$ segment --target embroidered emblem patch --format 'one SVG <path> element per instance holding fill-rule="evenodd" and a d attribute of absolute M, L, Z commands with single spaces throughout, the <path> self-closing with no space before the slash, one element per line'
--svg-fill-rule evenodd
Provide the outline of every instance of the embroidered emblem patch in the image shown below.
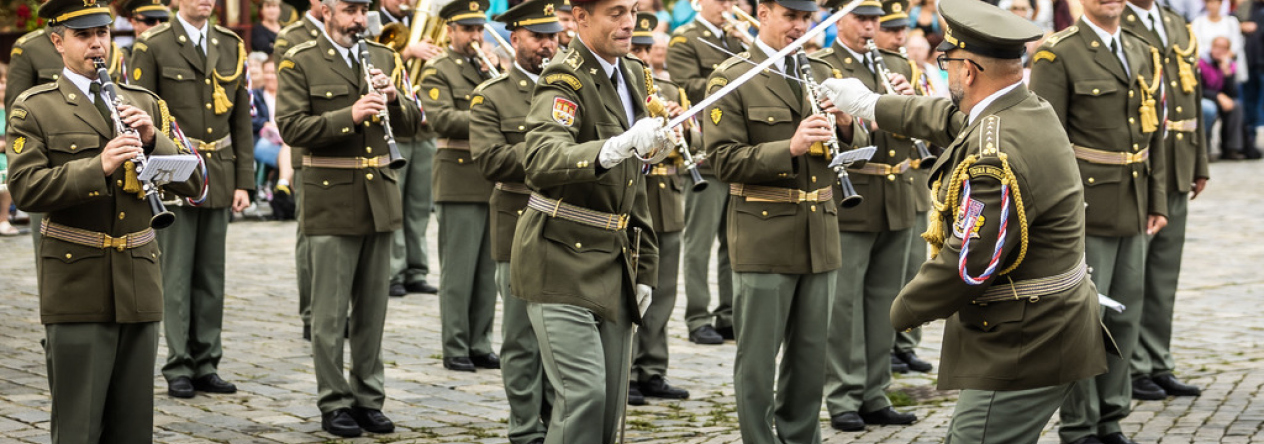
<path fill-rule="evenodd" d="M 478 105 L 484 102 L 484 96 L 479 95 L 474 97 L 471 102 L 471 107 Z"/>
<path fill-rule="evenodd" d="M 971 239 L 979 238 L 979 231 L 986 221 L 982 214 L 986 204 L 977 200 L 971 199 L 959 208 L 957 220 L 953 227 L 953 232 L 954 236 L 960 239 L 965 239 L 965 232 L 967 227 L 974 224 L 969 234 Z"/>
<path fill-rule="evenodd" d="M 433 100 L 438 100 L 440 92 L 437 88 L 431 88 L 428 92 L 428 96 Z"/>
<path fill-rule="evenodd" d="M 710 116 L 713 124 L 718 125 L 722 117 L 722 112 L 719 108 L 711 109 Z"/>
<path fill-rule="evenodd" d="M 24 147 L 25 139 L 24 137 L 19 137 L 14 141 L 13 150 L 15 154 L 21 154 Z"/>
<path fill-rule="evenodd" d="M 554 99 L 552 111 L 552 116 L 555 121 L 565 126 L 569 127 L 573 125 L 578 107 L 576 103 L 559 96 Z"/>

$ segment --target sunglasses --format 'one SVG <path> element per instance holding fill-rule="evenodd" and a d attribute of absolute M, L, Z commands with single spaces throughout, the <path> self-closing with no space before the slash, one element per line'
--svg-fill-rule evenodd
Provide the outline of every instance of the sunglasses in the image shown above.
<path fill-rule="evenodd" d="M 959 61 L 968 62 L 974 65 L 980 72 L 984 71 L 984 68 L 976 62 L 971 59 L 965 58 L 951 58 L 944 55 L 939 55 L 936 59 L 937 64 L 940 70 L 947 70 L 947 66 L 949 61 Z"/>

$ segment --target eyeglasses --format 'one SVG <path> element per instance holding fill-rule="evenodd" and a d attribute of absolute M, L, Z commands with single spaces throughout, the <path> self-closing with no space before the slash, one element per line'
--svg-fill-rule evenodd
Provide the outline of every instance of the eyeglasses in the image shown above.
<path fill-rule="evenodd" d="M 974 65 L 981 73 L 985 69 L 979 64 L 971 59 L 965 58 L 951 58 L 941 54 L 941 55 L 936 58 L 937 64 L 940 70 L 947 70 L 947 66 L 949 61 L 959 61 L 968 62 Z"/>
<path fill-rule="evenodd" d="M 170 20 L 166 18 L 144 18 L 139 21 L 148 26 L 155 26 L 159 24 L 168 22 Z"/>

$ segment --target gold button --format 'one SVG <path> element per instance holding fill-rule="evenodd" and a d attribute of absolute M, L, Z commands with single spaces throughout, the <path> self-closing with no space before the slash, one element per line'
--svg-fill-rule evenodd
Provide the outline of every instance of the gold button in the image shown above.
<path fill-rule="evenodd" d="M 770 122 L 774 121 L 774 117 L 770 116 L 766 119 Z"/>
<path fill-rule="evenodd" d="M 816 205 L 812 205 L 811 204 L 810 209 L 812 212 L 816 212 L 817 208 L 816 209 Z"/>
<path fill-rule="evenodd" d="M 1138 172 L 1133 170 L 1132 175 L 1134 178 L 1138 177 Z"/>
<path fill-rule="evenodd" d="M 766 211 L 762 211 L 761 215 L 766 216 L 768 215 L 768 212 Z"/>
<path fill-rule="evenodd" d="M 1094 95 L 1098 95 L 1100 93 L 1100 89 L 1096 88 L 1095 87 L 1092 91 L 1092 92 Z"/>
<path fill-rule="evenodd" d="M 71 144 L 70 148 L 72 151 L 77 150 L 77 144 L 73 144 L 72 142 L 72 146 Z"/>
<path fill-rule="evenodd" d="M 183 43 L 187 41 L 187 38 L 184 36 L 179 36 L 178 38 L 179 42 Z"/>
<path fill-rule="evenodd" d="M 457 59 L 456 58 L 455 63 L 459 65 L 463 64 L 462 60 L 461 59 Z"/>
<path fill-rule="evenodd" d="M 328 91 L 327 91 L 325 95 L 327 98 L 331 98 L 332 96 L 332 92 Z"/>
<path fill-rule="evenodd" d="M 213 152 L 206 152 L 205 154 L 207 158 L 211 158 L 213 154 Z"/>
<path fill-rule="evenodd" d="M 72 93 L 71 92 L 68 96 L 69 99 L 71 100 L 75 100 L 76 96 L 76 94 Z"/>
<path fill-rule="evenodd" d="M 57 80 L 59 79 L 59 75 L 57 74 L 55 74 L 52 76 L 53 80 Z"/>
<path fill-rule="evenodd" d="M 1171 81 L 1173 82 L 1170 82 L 1172 88 L 1176 88 L 1177 86 L 1177 82 L 1175 81 Z"/>
<path fill-rule="evenodd" d="M 117 180 L 116 183 L 118 187 L 122 187 L 124 184 L 122 180 Z"/>
<path fill-rule="evenodd" d="M 893 181 L 895 180 L 895 176 L 893 174 L 889 174 L 887 177 L 887 178 L 889 181 Z"/>
<path fill-rule="evenodd" d="M 1132 146 L 1132 148 L 1135 152 L 1136 151 L 1139 149 L 1139 145 L 1134 143 Z"/>
<path fill-rule="evenodd" d="M 211 84 L 211 80 L 208 78 L 206 79 L 205 80 L 205 84 L 209 85 Z"/>
<path fill-rule="evenodd" d="M 1183 134 L 1178 132 L 1176 135 L 1176 138 L 1179 142 L 1179 140 L 1183 140 Z"/>
<path fill-rule="evenodd" d="M 519 83 L 520 86 L 525 86 L 527 85 L 527 81 L 525 80 L 520 80 Z"/>
<path fill-rule="evenodd" d="M 466 95 L 465 94 L 464 99 L 468 100 L 470 99 L 470 95 Z"/>
<path fill-rule="evenodd" d="M 660 183 L 658 184 L 660 188 L 661 189 L 665 189 L 666 187 L 665 183 Z"/>
<path fill-rule="evenodd" d="M 208 110 L 212 108 L 212 104 L 210 103 L 206 103 L 205 106 Z"/>
<path fill-rule="evenodd" d="M 1128 94 L 1130 98 L 1134 96 L 1135 91 L 1131 90 L 1130 90 Z"/>
<path fill-rule="evenodd" d="M 178 80 L 182 80 L 183 78 L 184 77 L 180 74 L 178 74 L 177 77 Z"/>
<path fill-rule="evenodd" d="M 817 178 L 816 176 L 812 176 L 811 179 L 811 181 L 815 183 L 816 181 L 817 183 Z"/>
<path fill-rule="evenodd" d="M 1100 43 L 1097 41 L 1092 41 L 1091 44 L 1091 46 L 1095 48 L 1100 46 Z"/>
<path fill-rule="evenodd" d="M 365 147 L 366 153 L 372 153 L 372 148 L 370 147 Z"/>
<path fill-rule="evenodd" d="M 367 173 L 365 177 L 367 178 L 365 179 L 372 181 L 374 177 L 372 173 Z"/>
<path fill-rule="evenodd" d="M 1135 124 L 1135 119 L 1131 117 L 1130 116 L 1128 120 L 1130 124 Z"/>
<path fill-rule="evenodd" d="M 72 258 L 72 254 L 70 253 L 66 253 L 65 256 L 66 259 L 70 259 Z"/>
<path fill-rule="evenodd" d="M 323 181 L 322 184 L 324 186 L 328 186 L 329 184 L 330 183 L 326 180 L 327 181 Z"/>
<path fill-rule="evenodd" d="M 526 127 L 521 125 L 517 128 L 520 130 L 524 130 L 525 128 Z"/>
<path fill-rule="evenodd" d="M 575 248 L 579 249 L 582 248 L 582 243 L 578 242 L 575 244 Z"/>
<path fill-rule="evenodd" d="M 523 213 L 523 210 L 519 210 L 518 209 L 517 213 L 520 217 Z"/>
<path fill-rule="evenodd" d="M 986 327 L 987 325 L 988 327 L 988 323 L 987 321 L 983 321 L 982 325 Z"/>
<path fill-rule="evenodd" d="M 211 128 L 207 128 L 207 134 L 211 134 L 213 131 L 213 129 Z"/>
<path fill-rule="evenodd" d="M 346 133 L 350 132 L 350 129 L 346 127 L 345 127 L 343 128 L 342 129 L 342 133 Z"/>
<path fill-rule="evenodd" d="M 1095 183 L 1095 179 L 1091 177 L 1087 179 L 1087 182 L 1091 184 Z"/>
<path fill-rule="evenodd" d="M 634 184 L 634 180 L 629 179 L 631 180 L 628 181 L 628 185 L 629 187 L 633 185 Z"/>
<path fill-rule="evenodd" d="M 122 220 L 125 218 L 125 212 L 120 212 L 118 216 L 119 219 Z"/>
<path fill-rule="evenodd" d="M 896 155 L 896 151 L 894 150 L 889 150 L 889 157 L 894 157 Z"/>
<path fill-rule="evenodd" d="M 212 38 L 211 41 L 212 45 L 216 45 L 218 44 L 218 40 L 216 38 Z"/>
<path fill-rule="evenodd" d="M 1164 59 L 1164 63 L 1170 63 L 1170 57 L 1165 57 Z"/>
<path fill-rule="evenodd" d="M 1177 106 L 1175 110 L 1177 113 L 1181 113 L 1182 112 L 1182 108 L 1181 106 Z"/>
<path fill-rule="evenodd" d="M 462 158 L 458 158 L 458 162 L 459 164 L 463 164 L 464 163 L 464 159 Z"/>

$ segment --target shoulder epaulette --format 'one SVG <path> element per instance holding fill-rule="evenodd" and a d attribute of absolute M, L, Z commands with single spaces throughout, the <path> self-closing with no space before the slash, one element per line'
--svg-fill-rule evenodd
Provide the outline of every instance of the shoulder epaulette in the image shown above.
<path fill-rule="evenodd" d="M 673 82 L 669 80 L 661 78 L 657 76 L 654 76 L 653 79 L 656 84 L 668 85 L 673 87 L 679 89 L 679 86 Z"/>
<path fill-rule="evenodd" d="M 993 114 L 985 117 L 981 123 L 983 130 L 979 131 L 980 135 L 980 158 L 993 157 L 999 157 L 1000 148 L 1000 140 L 999 136 L 1001 120 L 999 116 Z"/>
<path fill-rule="evenodd" d="M 24 45 L 28 41 L 38 36 L 43 36 L 47 32 L 47 28 L 41 28 L 39 29 L 28 33 L 19 38 L 15 43 L 15 45 Z"/>
<path fill-rule="evenodd" d="M 894 57 L 904 60 L 902 59 L 907 59 L 906 57 L 897 52 L 883 49 L 879 49 L 880 52 L 885 55 Z"/>
<path fill-rule="evenodd" d="M 20 103 L 29 97 L 39 94 L 54 91 L 59 88 L 56 82 L 50 82 L 30 87 L 16 98 L 14 104 Z"/>
<path fill-rule="evenodd" d="M 292 58 L 297 55 L 298 52 L 317 46 L 318 41 L 312 40 L 296 45 L 288 50 L 284 55 L 285 58 Z"/>
<path fill-rule="evenodd" d="M 581 66 L 583 62 L 583 58 L 579 51 L 569 51 L 564 61 L 564 65 L 572 69 L 577 69 Z"/>
<path fill-rule="evenodd" d="M 743 52 L 734 57 L 731 57 L 720 64 L 716 69 L 718 71 L 726 71 L 736 65 L 742 63 L 746 60 L 748 60 L 750 56 L 749 52 Z"/>
<path fill-rule="evenodd" d="M 482 83 L 475 87 L 473 91 L 474 94 L 481 94 L 485 89 L 489 88 L 493 85 L 503 82 L 507 80 L 509 76 L 508 71 L 494 78 L 488 80 Z"/>
<path fill-rule="evenodd" d="M 1044 46 L 1052 48 L 1062 40 L 1078 32 L 1078 26 L 1072 25 L 1063 30 L 1050 35 L 1045 41 Z"/>
<path fill-rule="evenodd" d="M 237 41 L 243 41 L 241 37 L 237 33 L 230 29 L 226 27 L 219 25 L 214 25 L 215 29 L 229 36 Z"/>
<path fill-rule="evenodd" d="M 834 49 L 832 46 L 827 48 L 822 49 L 814 53 L 818 57 L 823 58 L 830 55 L 834 54 Z"/>

